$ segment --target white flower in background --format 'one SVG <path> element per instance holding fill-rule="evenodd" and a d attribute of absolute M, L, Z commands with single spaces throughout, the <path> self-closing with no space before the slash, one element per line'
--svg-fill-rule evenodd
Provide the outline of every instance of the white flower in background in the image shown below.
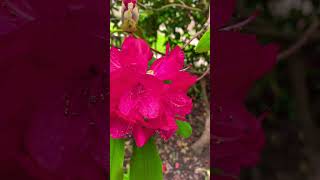
<path fill-rule="evenodd" d="M 198 61 L 197 61 L 194 63 L 195 67 L 200 68 L 202 66 L 208 67 L 206 66 L 208 66 L 208 62 L 206 61 L 204 57 L 201 56 Z"/>

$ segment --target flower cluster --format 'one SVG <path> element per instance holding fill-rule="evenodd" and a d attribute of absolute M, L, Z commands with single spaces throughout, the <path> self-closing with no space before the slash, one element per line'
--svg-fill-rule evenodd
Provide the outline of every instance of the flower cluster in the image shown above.
<path fill-rule="evenodd" d="M 110 68 L 110 107 L 111 111 L 110 128 L 112 138 L 124 138 L 132 134 L 135 140 L 136 144 L 140 147 L 144 145 L 150 137 L 157 133 L 165 140 L 171 137 L 177 129 L 176 120 L 178 119 L 183 120 L 188 113 L 190 113 L 192 106 L 192 101 L 187 95 L 187 90 L 197 81 L 195 77 L 186 72 L 182 71 L 184 64 L 184 53 L 178 46 L 171 50 L 168 44 L 167 46 L 166 55 L 156 60 L 149 66 L 148 65 L 153 55 L 147 43 L 141 39 L 137 39 L 130 36 L 125 39 L 120 51 L 119 49 L 111 47 Z"/>
<path fill-rule="evenodd" d="M 213 167 L 222 170 L 217 179 L 233 179 L 232 177 L 239 176 L 241 168 L 255 165 L 258 161 L 264 144 L 264 135 L 261 126 L 261 121 L 264 117 L 264 115 L 257 118 L 246 110 L 244 103 L 246 96 L 254 82 L 260 78 L 266 73 L 272 69 L 276 62 L 277 47 L 274 45 L 269 45 L 263 46 L 258 43 L 255 36 L 242 34 L 238 32 L 227 32 L 219 30 L 231 16 L 235 4 L 234 0 L 219 1 L 214 1 L 214 16 L 216 21 L 214 24 L 214 39 L 213 43 L 214 55 L 212 79 L 213 90 L 212 101 L 213 112 L 211 113 L 213 121 L 213 126 L 211 136 L 211 140 L 213 155 Z"/>

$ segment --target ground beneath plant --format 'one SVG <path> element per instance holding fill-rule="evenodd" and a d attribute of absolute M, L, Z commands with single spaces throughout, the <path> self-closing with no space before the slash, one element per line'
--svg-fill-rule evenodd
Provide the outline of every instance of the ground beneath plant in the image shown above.
<path fill-rule="evenodd" d="M 200 137 L 204 129 L 206 113 L 203 105 L 199 103 L 195 103 L 192 114 L 188 118 L 193 130 L 192 136 L 187 139 L 175 135 L 167 141 L 165 141 L 159 138 L 160 137 L 156 138 L 157 145 L 161 158 L 163 162 L 164 180 L 210 180 L 210 152 L 209 145 L 206 146 L 201 154 L 197 154 L 191 149 L 191 145 Z M 132 152 L 131 147 L 132 142 L 126 142 L 126 151 L 125 166 L 128 167 L 128 163 Z"/>

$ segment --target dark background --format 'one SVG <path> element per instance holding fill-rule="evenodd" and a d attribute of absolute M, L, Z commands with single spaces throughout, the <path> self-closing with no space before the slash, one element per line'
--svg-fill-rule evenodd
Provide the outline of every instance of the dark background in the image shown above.
<path fill-rule="evenodd" d="M 278 44 L 281 48 L 277 64 L 273 71 L 257 82 L 253 89 L 249 94 L 246 103 L 249 110 L 257 115 L 263 112 L 268 111 L 272 113 L 263 121 L 263 125 L 267 139 L 267 143 L 262 154 L 262 161 L 254 168 L 248 169 L 243 171 L 241 179 L 246 180 L 315 180 L 320 179 L 319 122 L 320 124 L 320 73 L 319 69 L 320 65 L 319 61 L 320 53 L 320 30 L 318 22 L 320 17 L 318 15 L 320 10 L 319 1 L 303 0 L 238 0 L 237 9 L 233 19 L 234 23 L 249 16 L 257 9 L 260 11 L 260 16 L 254 21 L 242 29 L 241 32 L 248 33 L 253 33 L 257 35 L 261 43 L 273 42 Z"/>

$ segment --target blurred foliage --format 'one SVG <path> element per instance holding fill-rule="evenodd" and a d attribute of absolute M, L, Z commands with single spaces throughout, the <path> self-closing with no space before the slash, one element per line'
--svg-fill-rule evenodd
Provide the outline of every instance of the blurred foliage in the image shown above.
<path fill-rule="evenodd" d="M 303 151 L 306 140 L 302 138 L 304 133 L 302 128 L 304 119 L 299 118 L 296 102 L 297 98 L 294 92 L 294 86 L 297 82 L 292 79 L 292 71 L 289 64 L 296 60 L 302 61 L 305 67 L 306 81 L 306 87 L 309 98 L 310 109 L 313 119 L 316 123 L 320 124 L 319 108 L 320 102 L 320 91 L 319 87 L 320 73 L 319 69 L 320 67 L 319 59 L 320 55 L 320 31 L 317 31 L 303 48 L 287 59 L 283 60 L 277 64 L 275 68 L 263 78 L 258 81 L 251 91 L 247 98 L 246 104 L 250 111 L 258 115 L 264 112 L 270 112 L 270 114 L 263 122 L 264 127 L 266 134 L 266 145 L 260 165 L 255 169 L 244 171 L 242 179 L 249 180 L 253 179 L 274 180 L 281 179 L 279 174 L 285 174 L 288 179 L 306 179 L 306 178 L 311 167 L 306 166 L 306 157 Z M 319 16 L 320 8 L 320 1 L 316 0 L 238 0 L 237 10 L 232 21 L 237 22 L 251 15 L 254 11 L 259 10 L 260 14 L 257 19 L 242 29 L 244 33 L 256 34 L 261 43 L 277 43 L 280 47 L 280 52 L 285 51 L 288 47 L 293 45 L 302 35 L 312 22 L 313 17 Z M 260 178 L 256 178 L 258 173 Z"/>
<path fill-rule="evenodd" d="M 148 42 L 151 47 L 163 53 L 165 53 L 167 43 L 170 43 L 171 48 L 178 45 L 182 47 L 192 38 L 194 34 L 202 29 L 207 20 L 209 13 L 209 5 L 210 0 L 138 0 L 138 4 L 140 15 L 136 34 Z M 203 36 L 201 35 L 184 48 L 185 56 L 185 66 L 192 65 L 190 71 L 199 76 L 206 70 L 209 64 L 209 52 L 201 53 L 195 53 L 196 42 Z M 126 34 L 120 31 L 121 22 L 120 19 L 121 0 L 112 0 L 110 3 L 110 13 L 111 17 L 110 22 L 110 31 L 111 33 L 110 44 L 115 46 L 120 47 L 124 37 Z M 194 98 L 200 98 L 201 94 L 200 85 L 196 85 L 191 88 L 190 92 Z M 178 6 L 173 6 L 173 4 L 178 4 Z M 183 6 L 187 6 L 187 8 L 181 7 Z"/>

